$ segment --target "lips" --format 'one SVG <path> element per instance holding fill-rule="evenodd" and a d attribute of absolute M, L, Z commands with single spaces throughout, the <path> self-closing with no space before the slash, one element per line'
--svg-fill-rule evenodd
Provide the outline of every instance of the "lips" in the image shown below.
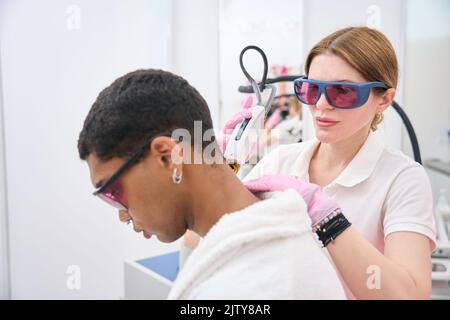
<path fill-rule="evenodd" d="M 152 234 L 148 233 L 144 230 L 134 230 L 138 233 L 141 233 L 142 231 L 142 235 L 147 239 L 150 239 L 152 236 Z"/>
<path fill-rule="evenodd" d="M 330 118 L 322 117 L 315 117 L 316 123 L 319 127 L 330 127 L 335 125 L 340 121 L 336 121 Z"/>
<path fill-rule="evenodd" d="M 150 239 L 152 236 L 152 234 L 151 233 L 147 233 L 145 230 L 137 228 L 135 225 L 133 228 L 136 233 L 141 233 L 141 231 L 143 235 L 146 239 Z"/>

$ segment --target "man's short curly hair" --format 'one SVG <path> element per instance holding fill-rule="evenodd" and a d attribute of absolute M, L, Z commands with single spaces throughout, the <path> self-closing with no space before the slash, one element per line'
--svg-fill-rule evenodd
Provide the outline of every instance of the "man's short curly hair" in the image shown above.
<path fill-rule="evenodd" d="M 116 157 L 126 158 L 135 150 L 145 144 L 147 140 L 156 134 L 181 128 L 188 130 L 192 138 L 194 134 L 194 121 L 202 121 L 202 134 L 207 130 L 212 129 L 212 120 L 207 103 L 198 92 L 183 78 L 166 71 L 160 70 L 148 69 L 134 71 L 119 78 L 101 92 L 92 106 L 86 118 L 78 139 L 78 150 L 80 158 L 84 160 L 92 153 L 102 161 L 106 161 Z"/>

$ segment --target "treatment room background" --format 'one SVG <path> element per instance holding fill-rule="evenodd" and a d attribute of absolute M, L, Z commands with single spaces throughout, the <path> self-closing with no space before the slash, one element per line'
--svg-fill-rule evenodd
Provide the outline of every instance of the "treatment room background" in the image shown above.
<path fill-rule="evenodd" d="M 41 0 L 0 0 L 0 299 L 117 299 L 139 297 L 148 291 L 138 283 L 148 275 L 136 261 L 177 251 L 181 243 L 165 244 L 139 237 L 118 221 L 115 212 L 93 197 L 86 164 L 79 160 L 75 144 L 85 116 L 100 90 L 124 73 L 140 68 L 161 68 L 183 76 L 204 96 L 210 107 L 215 128 L 220 128 L 241 106 L 244 96 L 236 89 L 247 82 L 238 64 L 239 53 L 245 45 L 254 44 L 263 48 L 269 59 L 271 75 L 278 75 L 284 66 L 293 74 L 302 74 L 305 55 L 314 43 L 335 29 L 349 25 L 366 25 L 383 31 L 394 45 L 400 63 L 400 83 L 396 99 L 410 118 L 417 135 L 423 160 L 432 184 L 435 202 L 446 193 L 450 202 L 450 85 L 450 1 L 444 0 L 285 0 L 281 1 L 193 0 L 112 0 Z M 378 133 L 384 141 L 412 156 L 410 140 L 400 117 L 390 108 Z M 301 111 L 303 140 L 311 139 L 315 133 L 307 108 Z M 260 58 L 249 53 L 246 62 L 252 74 L 260 74 Z M 432 285 L 449 287 L 449 279 L 437 277 Z M 449 290 L 434 296 L 450 298 Z M 165 291 L 163 280 L 160 291 Z"/>

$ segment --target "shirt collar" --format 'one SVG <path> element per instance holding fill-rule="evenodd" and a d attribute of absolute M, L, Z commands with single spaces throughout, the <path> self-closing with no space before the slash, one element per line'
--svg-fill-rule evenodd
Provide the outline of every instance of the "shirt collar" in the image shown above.
<path fill-rule="evenodd" d="M 384 146 L 375 133 L 371 131 L 363 145 L 353 159 L 341 173 L 330 185 L 334 183 L 347 187 L 351 187 L 367 179 L 373 172 L 378 161 L 381 156 Z M 309 182 L 309 172 L 308 174 L 311 159 L 320 142 L 316 137 L 313 140 L 306 142 L 304 151 L 299 157 L 293 167 L 296 171 L 293 175 L 297 176 L 301 180 Z"/>
<path fill-rule="evenodd" d="M 351 187 L 365 180 L 371 176 L 382 153 L 384 146 L 374 132 L 370 131 L 369 135 L 361 148 L 352 160 L 338 177 L 337 177 L 334 182 L 346 187 Z"/>

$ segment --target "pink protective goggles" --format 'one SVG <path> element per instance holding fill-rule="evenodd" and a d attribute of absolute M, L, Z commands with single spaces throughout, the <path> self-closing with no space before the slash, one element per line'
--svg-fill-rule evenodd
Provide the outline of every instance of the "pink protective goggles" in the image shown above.
<path fill-rule="evenodd" d="M 156 135 L 150 139 L 129 158 L 108 180 L 101 186 L 93 194 L 112 206 L 119 210 L 123 210 L 128 211 L 128 207 L 124 203 L 123 196 L 124 198 L 124 189 L 122 185 L 118 180 L 121 175 L 133 165 L 138 162 L 141 157 L 144 156 L 154 138 L 161 136 L 171 136 L 170 132 L 165 132 Z"/>
<path fill-rule="evenodd" d="M 117 181 L 113 183 L 104 190 L 103 190 L 96 194 L 94 194 L 107 203 L 119 210 L 123 210 L 127 211 L 128 209 L 126 205 L 124 204 L 123 197 L 124 191 L 122 185 Z"/>

